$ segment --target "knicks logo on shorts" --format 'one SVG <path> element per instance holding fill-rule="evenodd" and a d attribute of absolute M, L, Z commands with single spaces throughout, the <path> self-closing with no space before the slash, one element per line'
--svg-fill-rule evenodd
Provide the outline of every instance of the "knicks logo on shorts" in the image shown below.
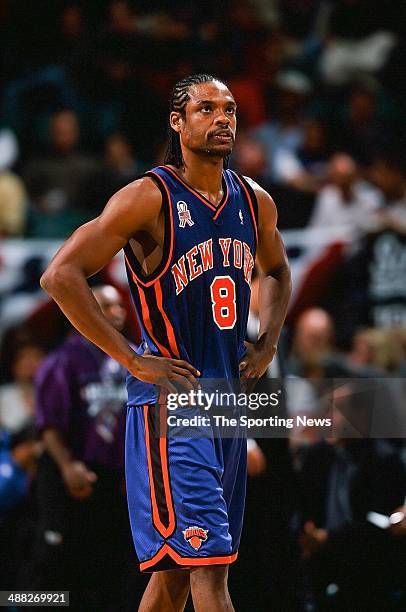
<path fill-rule="evenodd" d="M 195 550 L 199 550 L 203 542 L 204 542 L 208 539 L 207 535 L 208 531 L 200 527 L 194 526 L 192 526 L 183 531 L 182 531 L 184 538 Z"/>

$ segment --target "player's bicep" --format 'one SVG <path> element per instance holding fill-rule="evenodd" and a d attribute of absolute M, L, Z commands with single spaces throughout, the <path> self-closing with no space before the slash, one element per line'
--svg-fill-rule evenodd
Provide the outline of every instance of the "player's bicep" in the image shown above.
<path fill-rule="evenodd" d="M 59 250 L 52 261 L 52 267 L 72 266 L 80 270 L 87 276 L 91 276 L 103 268 L 126 243 L 126 238 L 118 233 L 113 233 L 109 227 L 103 224 L 100 217 L 99 217 L 79 227 Z"/>
<path fill-rule="evenodd" d="M 257 260 L 262 271 L 262 272 L 266 274 L 279 271 L 280 270 L 288 267 L 288 262 L 286 252 L 279 230 L 275 228 L 275 230 L 265 235 L 262 241 L 259 238 L 257 253 Z"/>
<path fill-rule="evenodd" d="M 256 193 L 258 204 L 258 232 L 257 261 L 262 271 L 266 274 L 288 266 L 286 253 L 282 239 L 277 226 L 277 210 L 274 201 L 268 193 L 261 189 L 257 189 Z"/>
<path fill-rule="evenodd" d="M 157 187 L 148 179 L 143 179 L 122 189 L 110 199 L 101 215 L 78 228 L 60 249 L 52 262 L 53 267 L 69 265 L 81 270 L 87 276 L 91 276 L 107 265 L 117 252 L 123 248 L 134 233 L 142 229 L 148 229 L 158 217 L 162 199 L 161 195 Z"/>

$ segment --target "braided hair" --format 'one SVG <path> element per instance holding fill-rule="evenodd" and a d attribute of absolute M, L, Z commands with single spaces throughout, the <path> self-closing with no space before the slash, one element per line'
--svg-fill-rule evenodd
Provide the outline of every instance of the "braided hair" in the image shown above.
<path fill-rule="evenodd" d="M 216 81 L 226 85 L 222 80 L 211 75 L 203 73 L 189 76 L 176 83 L 172 91 L 170 102 L 170 112 L 175 111 L 185 116 L 186 105 L 189 100 L 189 90 L 191 86 Z M 184 164 L 181 147 L 179 134 L 169 125 L 168 132 L 168 145 L 165 157 L 164 163 L 173 165 L 178 168 Z"/>

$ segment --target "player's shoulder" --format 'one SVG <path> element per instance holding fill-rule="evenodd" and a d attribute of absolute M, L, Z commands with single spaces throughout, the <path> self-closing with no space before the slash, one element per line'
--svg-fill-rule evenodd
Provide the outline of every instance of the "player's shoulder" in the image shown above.
<path fill-rule="evenodd" d="M 260 184 L 250 177 L 245 175 L 242 175 L 242 177 L 247 184 L 249 185 L 256 195 L 260 195 L 261 197 L 264 193 L 268 198 L 273 199 L 270 195 Z"/>
<path fill-rule="evenodd" d="M 242 176 L 242 177 L 252 190 L 254 192 L 258 205 L 259 211 L 265 207 L 269 212 L 277 213 L 276 205 L 271 195 L 258 183 L 250 177 L 246 176 Z"/>
<path fill-rule="evenodd" d="M 146 173 L 126 185 L 116 192 L 110 199 L 110 201 L 116 202 L 149 201 L 152 205 L 155 203 L 160 203 L 162 199 L 162 194 L 157 182 L 150 173 Z"/>
<path fill-rule="evenodd" d="M 163 194 L 158 185 L 149 175 L 143 175 L 122 188 L 113 195 L 108 202 L 101 216 L 103 220 L 121 227 L 124 223 L 127 228 L 138 226 L 141 229 L 145 229 L 158 218 L 162 208 Z"/>

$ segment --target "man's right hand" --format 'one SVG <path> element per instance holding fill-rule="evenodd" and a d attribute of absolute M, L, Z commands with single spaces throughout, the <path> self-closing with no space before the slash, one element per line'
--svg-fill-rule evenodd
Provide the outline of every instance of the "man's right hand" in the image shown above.
<path fill-rule="evenodd" d="M 77 499 L 84 499 L 90 496 L 93 491 L 93 486 L 97 479 L 97 475 L 88 469 L 84 463 L 80 461 L 72 461 L 65 464 L 62 469 L 62 476 L 69 494 L 71 496 Z"/>
<path fill-rule="evenodd" d="M 187 392 L 199 389 L 199 384 L 195 377 L 200 376 L 200 372 L 186 361 L 182 360 L 144 354 L 143 356 L 137 356 L 137 359 L 133 367 L 129 368 L 130 373 L 137 378 L 142 381 L 155 384 L 163 387 L 171 393 L 180 393 L 175 385 L 179 385 Z"/>

